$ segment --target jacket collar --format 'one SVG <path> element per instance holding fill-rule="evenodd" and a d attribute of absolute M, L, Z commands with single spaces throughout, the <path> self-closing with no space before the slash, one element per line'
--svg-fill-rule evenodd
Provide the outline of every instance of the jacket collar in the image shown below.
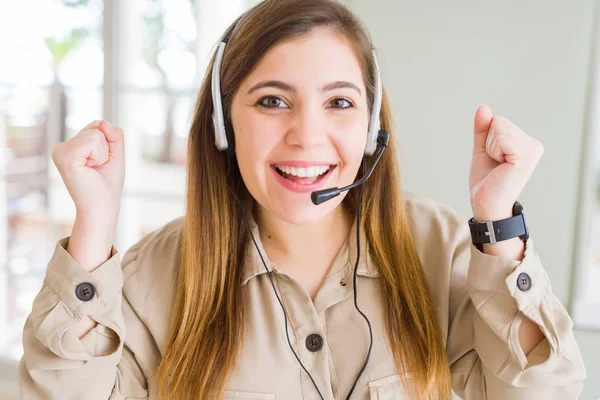
<path fill-rule="evenodd" d="M 243 287 L 248 281 L 257 276 L 268 273 L 261 259 L 261 255 L 269 271 L 277 273 L 282 271 L 274 265 L 268 257 L 261 241 L 258 226 L 254 219 L 250 217 L 249 223 L 251 231 L 258 246 L 260 255 L 251 239 L 248 244 L 242 276 L 241 283 Z M 347 239 L 336 256 L 327 276 L 333 275 L 345 268 L 354 268 L 357 253 L 356 248 L 356 221 L 355 219 Z M 361 247 L 359 264 L 357 268 L 357 275 L 365 277 L 375 278 L 381 275 L 373 263 L 369 253 L 369 247 L 364 230 L 361 230 L 361 234 L 360 243 Z"/>

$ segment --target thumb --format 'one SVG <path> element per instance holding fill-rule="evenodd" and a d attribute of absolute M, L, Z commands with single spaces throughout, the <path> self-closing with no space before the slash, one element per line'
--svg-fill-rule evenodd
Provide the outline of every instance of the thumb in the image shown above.
<path fill-rule="evenodd" d="M 102 120 L 99 124 L 98 129 L 104 134 L 106 138 L 108 143 L 109 153 L 111 157 L 115 156 L 119 157 L 123 155 L 124 149 L 124 137 L 122 129 L 118 127 L 112 125 L 106 121 Z"/>
<path fill-rule="evenodd" d="M 489 130 L 493 119 L 493 115 L 491 110 L 488 106 L 484 104 L 479 106 L 475 114 L 474 121 L 474 145 L 473 154 L 477 154 L 482 152 L 486 152 L 486 142 L 488 135 Z"/>

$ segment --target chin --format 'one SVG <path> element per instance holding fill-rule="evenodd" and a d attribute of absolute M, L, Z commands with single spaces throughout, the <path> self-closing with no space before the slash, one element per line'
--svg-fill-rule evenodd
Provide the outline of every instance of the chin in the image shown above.
<path fill-rule="evenodd" d="M 314 205 L 310 199 L 310 194 L 306 194 L 306 201 L 296 201 L 292 202 L 283 200 L 279 202 L 270 200 L 269 211 L 279 219 L 289 224 L 298 225 L 309 225 L 316 224 L 322 221 L 326 218 L 339 207 L 340 207 L 346 193 L 319 205 Z"/>

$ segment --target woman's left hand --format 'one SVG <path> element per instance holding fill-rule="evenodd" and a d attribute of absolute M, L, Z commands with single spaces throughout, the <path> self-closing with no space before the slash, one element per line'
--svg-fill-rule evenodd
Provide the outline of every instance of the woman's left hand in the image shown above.
<path fill-rule="evenodd" d="M 544 151 L 544 147 L 540 141 L 530 136 L 506 118 L 497 115 L 493 116 L 491 109 L 485 105 L 481 105 L 476 112 L 474 120 L 474 147 L 470 171 L 470 199 L 474 218 L 478 221 L 494 221 L 512 217 L 512 208 L 536 167 Z"/>

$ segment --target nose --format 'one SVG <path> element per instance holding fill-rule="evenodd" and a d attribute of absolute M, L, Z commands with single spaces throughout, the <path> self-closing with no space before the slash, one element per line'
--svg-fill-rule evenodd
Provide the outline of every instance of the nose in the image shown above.
<path fill-rule="evenodd" d="M 305 149 L 310 149 L 319 147 L 324 145 L 328 139 L 327 128 L 325 117 L 325 111 L 317 107 L 306 105 L 297 109 L 293 117 L 292 123 L 286 135 L 286 142 L 291 146 L 296 146 Z"/>

